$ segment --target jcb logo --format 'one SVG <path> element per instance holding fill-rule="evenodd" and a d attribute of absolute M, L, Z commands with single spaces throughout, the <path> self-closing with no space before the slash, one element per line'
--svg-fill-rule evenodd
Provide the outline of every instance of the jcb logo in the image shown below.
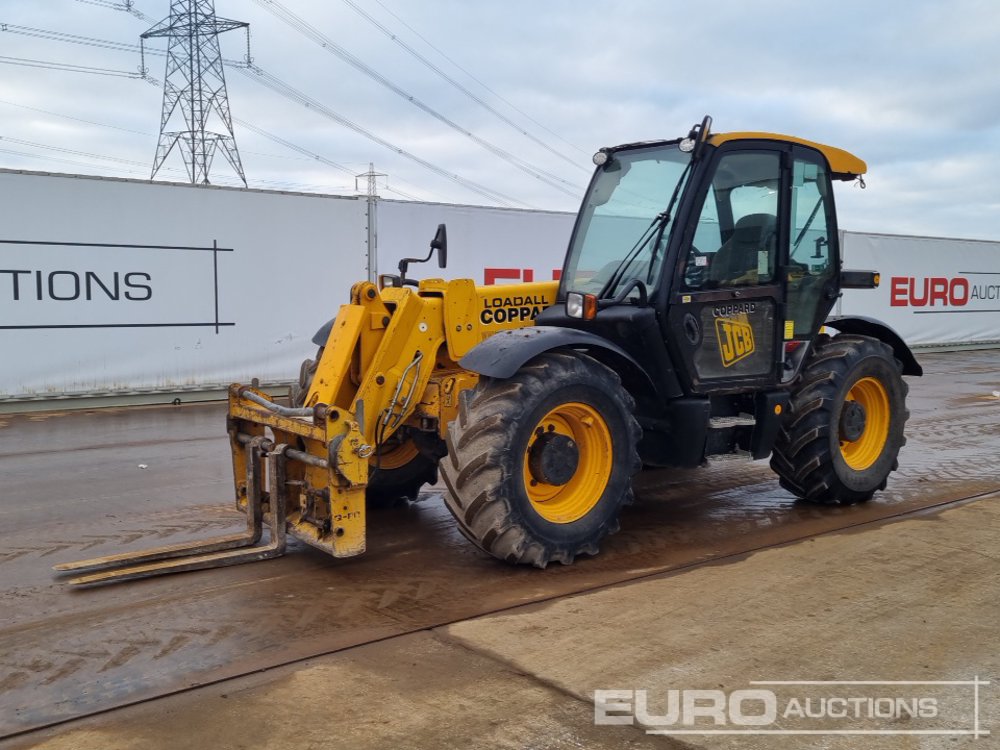
<path fill-rule="evenodd" d="M 723 318 L 716 318 L 715 322 L 720 348 L 720 352 L 723 366 L 728 367 L 751 355 L 755 350 L 753 333 L 747 314 L 741 314 L 733 317 Z"/>

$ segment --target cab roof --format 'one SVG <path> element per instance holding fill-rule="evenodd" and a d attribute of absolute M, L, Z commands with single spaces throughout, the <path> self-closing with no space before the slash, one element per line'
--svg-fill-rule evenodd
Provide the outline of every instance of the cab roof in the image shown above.
<path fill-rule="evenodd" d="M 842 180 L 852 180 L 867 172 L 867 165 L 863 160 L 844 150 L 814 142 L 794 136 L 763 132 L 734 132 L 711 134 L 708 139 L 708 143 L 715 146 L 719 146 L 726 142 L 738 140 L 767 140 L 785 143 L 793 143 L 812 148 L 821 152 L 827 160 L 833 177 Z"/>

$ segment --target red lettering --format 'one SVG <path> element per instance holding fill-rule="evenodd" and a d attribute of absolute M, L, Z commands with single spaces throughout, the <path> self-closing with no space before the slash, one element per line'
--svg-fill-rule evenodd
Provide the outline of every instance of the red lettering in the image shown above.
<path fill-rule="evenodd" d="M 954 306 L 963 306 L 968 303 L 970 294 L 968 280 L 961 277 L 952 278 L 949 287 L 950 300 L 950 304 Z M 962 295 L 960 298 L 956 290 L 961 290 Z"/>
<path fill-rule="evenodd" d="M 484 268 L 484 281 L 485 285 L 492 285 L 496 284 L 497 280 L 502 279 L 521 280 L 521 273 L 520 269 L 510 268 Z"/>
<path fill-rule="evenodd" d="M 907 288 L 910 281 L 909 277 L 892 277 L 890 284 L 890 306 L 907 306 Z"/>
<path fill-rule="evenodd" d="M 555 281 L 561 280 L 561 269 L 554 269 L 552 272 L 552 280 L 557 280 Z"/>
<path fill-rule="evenodd" d="M 970 298 L 970 287 L 967 279 L 960 277 L 951 278 L 941 277 L 932 277 L 919 280 L 913 277 L 892 277 L 890 283 L 890 306 L 908 306 L 921 307 L 927 305 L 934 306 L 937 302 L 944 306 L 965 306 Z M 918 296 L 917 289 L 922 281 L 922 295 Z"/>
<path fill-rule="evenodd" d="M 909 297 L 911 305 L 921 307 L 927 304 L 929 295 L 928 284 L 929 280 L 926 278 L 923 279 L 923 297 L 918 298 L 915 293 L 915 283 L 916 279 L 910 277 L 910 284 Z"/>
<path fill-rule="evenodd" d="M 930 298 L 929 305 L 933 307 L 936 301 L 941 301 L 946 307 L 948 304 L 948 279 L 941 277 L 932 277 L 930 280 Z"/>

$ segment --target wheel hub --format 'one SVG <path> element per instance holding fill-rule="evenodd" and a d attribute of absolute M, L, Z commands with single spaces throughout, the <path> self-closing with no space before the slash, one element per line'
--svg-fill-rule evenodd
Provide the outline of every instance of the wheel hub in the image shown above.
<path fill-rule="evenodd" d="M 844 405 L 841 415 L 839 428 L 842 439 L 851 442 L 857 441 L 864 433 L 867 420 L 867 416 L 864 407 L 856 401 L 848 401 Z"/>
<path fill-rule="evenodd" d="M 535 481 L 549 485 L 560 486 L 567 484 L 577 471 L 580 459 L 579 448 L 570 437 L 553 432 L 547 432 L 537 438 L 529 450 L 528 463 L 531 476 Z"/>

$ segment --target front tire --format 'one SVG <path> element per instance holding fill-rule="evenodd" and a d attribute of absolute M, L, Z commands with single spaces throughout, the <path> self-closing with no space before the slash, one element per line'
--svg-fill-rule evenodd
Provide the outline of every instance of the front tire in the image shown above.
<path fill-rule="evenodd" d="M 637 448 L 641 430 L 632 413 L 634 403 L 614 372 L 592 358 L 574 352 L 554 351 L 537 356 L 507 380 L 483 378 L 475 389 L 462 393 L 458 417 L 449 425 L 448 454 L 439 465 L 446 488 L 445 501 L 463 534 L 484 551 L 507 562 L 529 564 L 542 568 L 554 560 L 570 565 L 579 554 L 597 555 L 602 538 L 618 529 L 619 510 L 632 499 L 631 477 L 641 468 Z"/>
<path fill-rule="evenodd" d="M 888 345 L 874 338 L 849 334 L 819 341 L 792 396 L 790 409 L 774 447 L 771 464 L 783 487 L 802 500 L 820 504 L 847 505 L 870 500 L 876 491 L 885 489 L 889 474 L 898 467 L 897 454 L 905 443 L 904 426 L 909 415 L 905 403 L 908 388 L 901 375 L 901 365 Z"/>

